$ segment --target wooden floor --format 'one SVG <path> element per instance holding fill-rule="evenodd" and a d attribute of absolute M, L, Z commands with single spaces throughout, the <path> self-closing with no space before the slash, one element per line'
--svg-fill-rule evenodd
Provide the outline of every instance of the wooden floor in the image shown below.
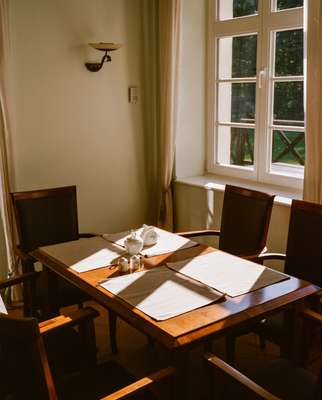
<path fill-rule="evenodd" d="M 115 360 L 120 364 L 130 373 L 136 377 L 139 378 L 164 366 L 168 365 L 168 357 L 166 351 L 159 346 L 149 344 L 146 336 L 119 319 L 117 323 L 117 340 L 119 351 L 115 357 L 111 352 L 108 333 L 108 315 L 105 309 L 93 302 L 88 302 L 89 305 L 95 308 L 99 311 L 100 315 L 95 322 L 99 361 Z M 251 376 L 259 366 L 261 366 L 279 356 L 278 348 L 268 342 L 265 350 L 260 350 L 257 336 L 253 334 L 249 334 L 239 338 L 236 348 L 236 364 L 239 369 Z M 199 347 L 192 351 L 190 357 L 191 373 L 187 380 L 191 386 L 192 394 L 191 398 L 201 400 L 206 399 L 208 391 L 207 382 L 207 378 L 202 360 L 202 356 L 204 352 L 203 348 Z M 225 345 L 224 339 L 217 339 L 213 344 L 213 352 L 220 357 L 225 357 L 224 345 Z M 168 394 L 164 394 L 163 389 L 159 387 L 158 397 L 168 400 Z M 11 312 L 18 316 L 21 311 L 16 310 Z M 317 366 L 313 365 L 311 369 L 316 372 Z M 225 399 L 225 395 L 221 398 Z"/>
<path fill-rule="evenodd" d="M 138 378 L 159 368 L 164 367 L 167 363 L 167 356 L 165 351 L 161 347 L 149 344 L 146 336 L 119 319 L 117 323 L 117 339 L 119 351 L 116 357 L 112 355 L 109 343 L 107 324 L 107 311 L 94 303 L 90 304 L 100 312 L 100 316 L 96 321 L 96 330 L 97 342 L 99 350 L 99 358 L 103 361 L 110 359 L 115 359 L 122 365 L 132 374 Z M 251 375 L 255 372 L 259 365 L 266 363 L 279 356 L 278 348 L 268 342 L 265 351 L 260 350 L 257 335 L 250 334 L 242 337 L 238 340 L 236 350 L 236 363 L 237 367 Z M 192 399 L 207 399 L 207 384 L 205 371 L 203 363 L 203 357 L 204 350 L 201 346 L 192 351 L 190 356 L 191 372 L 188 381 L 190 382 L 193 394 Z M 225 358 L 225 344 L 224 339 L 220 338 L 213 342 L 213 350 L 215 354 L 221 357 Z"/>

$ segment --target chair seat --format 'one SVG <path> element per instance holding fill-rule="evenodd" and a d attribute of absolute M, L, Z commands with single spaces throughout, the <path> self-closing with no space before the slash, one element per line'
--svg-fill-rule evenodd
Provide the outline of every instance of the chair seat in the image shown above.
<path fill-rule="evenodd" d="M 92 370 L 87 372 L 85 376 L 81 374 L 72 376 L 65 380 L 60 382 L 56 385 L 58 393 L 59 400 L 68 400 L 76 398 L 79 400 L 97 400 L 129 384 L 133 383 L 136 379 L 131 375 L 121 366 L 114 361 L 110 361 L 97 366 L 94 370 Z M 156 400 L 156 398 L 152 393 L 152 392 L 145 389 L 142 393 L 131 396 L 131 399 L 138 400 Z"/>
<path fill-rule="evenodd" d="M 307 370 L 300 368 L 296 368 L 287 360 L 283 359 L 279 359 L 274 361 L 266 367 L 260 370 L 255 379 L 256 382 L 277 396 L 284 400 L 312 400 L 314 397 L 314 390 L 317 380 L 315 376 Z"/>

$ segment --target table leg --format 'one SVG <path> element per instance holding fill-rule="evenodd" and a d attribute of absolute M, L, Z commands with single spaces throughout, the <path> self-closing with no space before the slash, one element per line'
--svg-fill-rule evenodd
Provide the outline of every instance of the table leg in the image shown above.
<path fill-rule="evenodd" d="M 117 322 L 117 316 L 112 310 L 108 310 L 109 328 L 110 345 L 111 345 L 112 354 L 116 355 L 118 352 L 116 336 Z"/>
<path fill-rule="evenodd" d="M 305 300 L 295 302 L 291 308 L 287 309 L 284 314 L 284 321 L 286 330 L 286 334 L 282 345 L 281 352 L 281 356 L 290 360 L 296 365 L 303 365 L 303 350 L 301 344 L 303 337 L 303 320 L 300 316 L 300 312 L 305 309 Z"/>

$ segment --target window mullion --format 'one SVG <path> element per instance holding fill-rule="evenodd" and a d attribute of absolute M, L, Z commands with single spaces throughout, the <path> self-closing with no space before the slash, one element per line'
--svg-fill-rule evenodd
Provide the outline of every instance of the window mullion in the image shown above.
<path fill-rule="evenodd" d="M 259 45 L 258 54 L 259 61 L 258 70 L 258 74 L 264 72 L 261 77 L 261 84 L 257 91 L 258 95 L 257 122 L 256 126 L 257 148 L 257 157 L 256 161 L 257 175 L 257 180 L 262 181 L 265 175 L 266 168 L 269 149 L 268 143 L 267 132 L 268 109 L 269 105 L 268 103 L 269 99 L 268 95 L 269 89 L 269 82 L 270 74 L 269 61 L 270 57 L 269 50 L 269 36 L 267 22 L 270 12 L 270 1 L 264 0 L 260 2 L 261 13 L 259 36 L 258 47 Z"/>

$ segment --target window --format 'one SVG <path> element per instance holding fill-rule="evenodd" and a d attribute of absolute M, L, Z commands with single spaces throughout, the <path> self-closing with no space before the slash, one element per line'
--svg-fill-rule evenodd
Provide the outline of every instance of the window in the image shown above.
<path fill-rule="evenodd" d="M 282 185 L 297 187 L 302 186 L 305 157 L 304 116 L 303 19 L 303 0 L 210 0 L 212 5 L 209 46 L 210 50 L 209 91 L 210 110 L 208 170 L 211 172 Z"/>

